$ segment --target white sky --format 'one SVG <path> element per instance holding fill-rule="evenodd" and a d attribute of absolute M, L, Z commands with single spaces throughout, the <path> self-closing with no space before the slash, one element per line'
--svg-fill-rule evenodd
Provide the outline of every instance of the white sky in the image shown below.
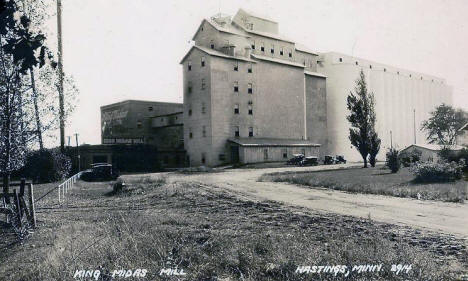
<path fill-rule="evenodd" d="M 280 33 L 319 52 L 335 51 L 411 70 L 445 78 L 453 88 L 455 106 L 468 109 L 468 57 L 466 53 L 468 49 L 468 1 L 464 0 L 352 0 L 329 0 L 325 1 L 309 0 L 286 1 L 266 0 L 239 0 L 235 1 L 213 0 L 63 0 L 63 36 L 64 68 L 67 73 L 73 76 L 80 91 L 79 102 L 66 130 L 66 136 L 76 132 L 80 134 L 80 142 L 95 144 L 100 143 L 100 106 L 126 99 L 139 99 L 174 102 L 182 102 L 182 70 L 179 62 L 190 46 L 189 42 L 202 20 L 219 12 L 232 15 L 241 7 L 279 22 Z M 56 36 L 54 21 L 50 26 L 50 36 Z"/>

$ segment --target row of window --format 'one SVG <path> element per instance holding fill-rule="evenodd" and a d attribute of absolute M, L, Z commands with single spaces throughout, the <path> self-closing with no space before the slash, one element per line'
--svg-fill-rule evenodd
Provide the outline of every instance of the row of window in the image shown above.
<path fill-rule="evenodd" d="M 360 64 L 359 63 L 358 61 L 355 61 L 355 64 L 356 66 Z M 339 62 L 343 62 L 343 58 L 339 58 Z M 387 72 L 387 69 L 385 68 L 382 69 L 384 70 L 382 71 Z M 372 65 L 369 65 L 370 70 L 371 69 L 373 68 Z M 395 72 L 398 74 L 396 75 L 400 75 L 400 71 Z M 423 78 L 424 77 L 420 76 L 420 80 L 423 80 Z M 409 74 L 410 79 L 412 76 L 412 74 Z M 432 82 L 434 82 L 434 79 L 432 79 Z"/>
<path fill-rule="evenodd" d="M 239 91 L 239 83 L 238 81 L 234 81 L 233 84 L 233 91 L 236 93 L 240 92 Z M 188 81 L 187 91 L 189 95 L 190 94 L 193 92 L 193 83 L 190 81 Z M 248 83 L 247 86 L 247 93 L 249 94 L 253 94 L 253 85 L 252 83 Z M 206 89 L 206 81 L 203 77 L 201 80 L 201 88 L 202 90 Z"/>
<path fill-rule="evenodd" d="M 239 126 L 235 126 L 234 129 L 234 136 L 236 137 L 240 137 L 240 128 Z M 254 128 L 252 127 L 248 127 L 248 135 L 249 137 L 253 137 L 254 135 Z M 202 126 L 202 137 L 206 137 L 207 135 L 207 133 L 206 126 Z M 194 136 L 194 134 L 191 128 L 189 128 L 189 137 L 191 140 Z"/>
<path fill-rule="evenodd" d="M 239 71 L 239 61 L 236 60 L 233 64 L 233 70 L 235 71 Z M 247 73 L 253 73 L 252 63 L 248 63 L 247 66 Z M 200 62 L 201 67 L 205 67 L 206 63 L 205 62 L 205 58 L 203 55 L 201 58 L 201 62 Z M 190 59 L 187 64 L 187 68 L 189 72 L 190 71 L 192 70 L 192 62 Z"/>
<path fill-rule="evenodd" d="M 249 115 L 253 115 L 253 103 L 254 102 L 250 101 L 248 103 L 248 113 Z M 234 107 L 234 114 L 240 114 L 240 109 L 239 104 L 235 104 Z M 201 113 L 204 114 L 206 113 L 206 106 L 204 102 L 202 102 L 201 107 Z M 191 116 L 193 112 L 191 107 L 189 107 L 188 111 L 188 115 Z"/>
<path fill-rule="evenodd" d="M 264 53 L 265 51 L 265 44 L 266 43 L 262 42 L 260 44 L 260 51 Z M 275 45 L 273 44 L 271 44 L 270 51 L 270 52 L 273 56 L 275 53 Z M 280 47 L 279 52 L 280 56 L 284 56 L 285 53 L 284 48 L 285 47 Z M 288 52 L 288 57 L 291 58 L 293 57 L 292 49 L 289 49 Z M 254 40 L 251 45 L 252 50 L 254 50 L 256 49 L 256 45 Z"/>

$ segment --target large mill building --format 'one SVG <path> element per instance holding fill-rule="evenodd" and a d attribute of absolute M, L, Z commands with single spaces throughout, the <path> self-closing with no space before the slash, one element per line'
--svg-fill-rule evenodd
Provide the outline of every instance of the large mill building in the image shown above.
<path fill-rule="evenodd" d="M 375 93 L 377 114 L 377 129 L 382 141 L 381 157 L 390 143 L 403 147 L 414 142 L 415 134 L 418 143 L 424 143 L 425 139 L 419 128 L 420 123 L 435 106 L 443 102 L 451 104 L 451 89 L 442 79 L 336 53 L 319 54 L 279 34 L 278 22 L 258 16 L 240 9 L 234 17 L 219 15 L 203 20 L 193 36 L 194 44 L 182 60 L 184 97 L 184 144 L 191 165 L 207 165 L 212 166 L 239 161 L 244 163 L 283 160 L 295 153 L 304 153 L 308 155 L 343 154 L 350 160 L 360 160 L 360 156 L 349 142 L 346 103 L 347 94 L 353 89 L 360 70 L 364 69 L 369 85 L 369 89 Z"/>

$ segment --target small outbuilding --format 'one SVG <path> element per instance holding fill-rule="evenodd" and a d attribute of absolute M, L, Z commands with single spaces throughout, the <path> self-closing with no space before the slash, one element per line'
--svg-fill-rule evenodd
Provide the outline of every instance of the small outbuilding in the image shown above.
<path fill-rule="evenodd" d="M 457 133 L 456 139 L 456 143 L 457 145 L 468 146 L 468 123 L 467 123 L 459 129 Z"/>
<path fill-rule="evenodd" d="M 292 154 L 302 154 L 306 156 L 320 156 L 320 145 L 307 140 L 282 139 L 266 138 L 232 138 L 228 140 L 230 146 L 231 154 L 234 164 L 236 162 L 245 164 L 249 163 L 268 162 L 275 162 L 286 161 L 294 155 Z"/>
<path fill-rule="evenodd" d="M 439 157 L 439 153 L 444 147 L 444 145 L 432 144 L 413 144 L 409 146 L 400 151 L 400 153 L 406 153 L 404 152 L 410 153 L 414 151 L 418 151 L 421 152 L 421 156 L 420 160 L 423 161 L 438 161 Z M 452 145 L 448 147 L 453 151 L 459 151 L 463 149 L 465 147 L 458 145 Z"/>

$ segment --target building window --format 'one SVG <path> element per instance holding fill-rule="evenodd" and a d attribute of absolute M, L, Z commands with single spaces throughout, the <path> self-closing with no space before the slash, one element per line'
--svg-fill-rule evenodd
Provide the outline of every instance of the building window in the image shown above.
<path fill-rule="evenodd" d="M 261 46 L 261 52 L 264 52 L 265 50 L 264 44 L 262 41 Z"/>
<path fill-rule="evenodd" d="M 280 55 L 283 56 L 284 54 L 284 50 L 282 46 L 280 49 Z"/>
<path fill-rule="evenodd" d="M 201 79 L 201 88 L 202 90 L 205 89 L 206 86 L 205 79 Z"/>
<path fill-rule="evenodd" d="M 272 45 L 271 48 L 270 52 L 271 50 L 271 54 L 274 54 L 275 50 L 274 49 L 274 45 Z"/>
<path fill-rule="evenodd" d="M 234 107 L 234 114 L 239 114 L 239 104 L 235 104 Z"/>
<path fill-rule="evenodd" d="M 282 149 L 282 155 L 283 159 L 286 159 L 287 157 L 287 149 Z"/>
<path fill-rule="evenodd" d="M 236 80 L 234 83 L 233 90 L 234 88 L 234 92 L 239 92 L 238 82 Z"/>
<path fill-rule="evenodd" d="M 201 161 L 204 165 L 206 162 L 206 153 L 204 152 L 202 153 L 201 154 Z"/>
<path fill-rule="evenodd" d="M 204 101 L 202 104 L 201 110 L 202 114 L 205 114 L 206 113 L 206 109 Z"/>
<path fill-rule="evenodd" d="M 357 60 L 355 63 L 357 66 L 359 64 Z"/>
<path fill-rule="evenodd" d="M 188 112 L 188 115 L 191 116 L 192 114 L 192 109 L 190 105 Z"/>
<path fill-rule="evenodd" d="M 188 89 L 187 87 L 188 93 L 189 94 L 193 93 L 192 92 L 192 83 L 190 80 L 188 83 Z"/>
<path fill-rule="evenodd" d="M 234 64 L 234 71 L 238 71 L 239 67 L 238 65 L 238 61 L 235 61 Z"/>
<path fill-rule="evenodd" d="M 410 73 L 409 77 L 411 78 L 412 76 Z"/>
<path fill-rule="evenodd" d="M 205 137 L 206 137 L 206 126 L 202 126 L 202 136 Z"/>
<path fill-rule="evenodd" d="M 306 153 L 305 149 L 301 149 L 301 154 L 305 156 L 306 154 Z"/>
<path fill-rule="evenodd" d="M 254 133 L 253 132 L 253 127 L 249 127 L 248 131 L 249 129 L 249 137 L 253 137 Z"/>
<path fill-rule="evenodd" d="M 339 58 L 339 62 L 342 62 L 344 60 L 341 58 Z"/>
<path fill-rule="evenodd" d="M 239 126 L 235 126 L 234 129 L 234 135 L 235 137 L 239 137 L 240 135 L 240 130 Z"/>
<path fill-rule="evenodd" d="M 306 66 L 306 60 L 304 58 L 303 63 L 303 65 Z"/>
<path fill-rule="evenodd" d="M 288 53 L 289 58 L 292 58 L 292 50 L 289 50 L 289 55 Z"/>
<path fill-rule="evenodd" d="M 153 107 L 151 106 L 149 106 L 148 109 L 148 111 L 153 111 Z"/>
<path fill-rule="evenodd" d="M 397 71 L 397 75 L 401 74 L 399 73 L 401 72 Z"/>
<path fill-rule="evenodd" d="M 210 43 L 210 48 L 212 49 L 216 48 L 215 47 L 213 40 L 211 40 Z"/>
<path fill-rule="evenodd" d="M 142 122 L 143 121 L 139 120 L 137 122 L 137 128 L 140 129 L 142 128 Z"/>
<path fill-rule="evenodd" d="M 248 93 L 251 94 L 253 93 L 253 87 L 252 83 L 248 83 Z"/>
<path fill-rule="evenodd" d="M 268 160 L 268 150 L 266 147 L 263 151 L 264 155 L 264 160 Z"/>
<path fill-rule="evenodd" d="M 205 65 L 205 58 L 203 55 L 201 58 L 201 67 L 204 67 Z"/>
<path fill-rule="evenodd" d="M 369 68 L 372 69 L 372 65 L 369 65 Z"/>
<path fill-rule="evenodd" d="M 423 77 L 421 75 L 420 79 L 423 80 Z"/>
<path fill-rule="evenodd" d="M 192 67 L 192 62 L 189 60 L 187 65 L 188 69 L 188 71 L 191 71 Z"/>
<path fill-rule="evenodd" d="M 248 73 L 252 73 L 252 65 L 250 62 L 248 65 L 247 71 L 248 69 Z"/>
<path fill-rule="evenodd" d="M 384 72 L 386 72 L 386 68 L 384 68 Z"/>
<path fill-rule="evenodd" d="M 193 137 L 193 133 L 191 128 L 189 128 L 189 138 L 192 139 Z"/>
<path fill-rule="evenodd" d="M 252 50 L 255 50 L 255 41 L 253 41 L 251 45 Z"/>
<path fill-rule="evenodd" d="M 248 113 L 249 115 L 253 115 L 253 108 L 251 104 L 249 104 L 248 107 Z"/>

